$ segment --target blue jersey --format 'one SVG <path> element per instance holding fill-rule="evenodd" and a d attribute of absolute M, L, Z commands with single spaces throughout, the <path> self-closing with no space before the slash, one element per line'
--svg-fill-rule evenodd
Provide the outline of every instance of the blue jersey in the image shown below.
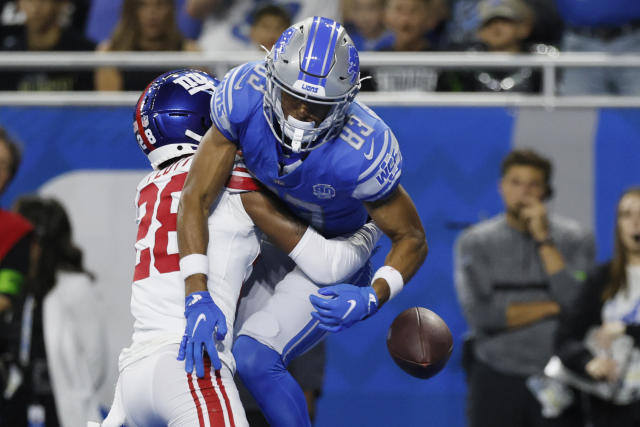
<path fill-rule="evenodd" d="M 246 166 L 255 177 L 288 205 L 296 215 L 307 220 L 315 229 L 328 237 L 332 237 L 354 231 L 365 223 L 368 216 L 362 202 L 379 200 L 391 194 L 398 185 L 402 169 L 402 158 L 397 140 L 387 125 L 372 110 L 357 102 L 352 103 L 347 113 L 348 119 L 340 135 L 310 152 L 302 164 L 292 171 L 281 175 L 279 164 L 281 154 L 280 143 L 273 133 L 263 111 L 263 94 L 265 86 L 265 66 L 263 61 L 243 64 L 227 73 L 212 100 L 212 119 L 218 130 L 230 140 L 235 142 L 243 153 Z"/>

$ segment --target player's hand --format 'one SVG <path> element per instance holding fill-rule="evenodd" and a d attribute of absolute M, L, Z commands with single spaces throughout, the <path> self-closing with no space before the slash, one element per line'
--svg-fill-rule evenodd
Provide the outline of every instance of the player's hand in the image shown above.
<path fill-rule="evenodd" d="M 215 370 L 221 369 L 221 363 L 216 348 L 214 339 L 223 340 L 227 332 L 226 319 L 219 307 L 215 304 L 208 291 L 190 293 L 185 300 L 185 315 L 187 322 L 184 336 L 183 336 L 177 360 L 185 360 L 185 372 L 192 373 L 195 361 L 196 375 L 200 378 L 204 377 L 204 371 L 203 350 L 207 352 Z"/>
<path fill-rule="evenodd" d="M 310 314 L 320 322 L 319 328 L 332 332 L 337 332 L 351 326 L 355 323 L 375 313 L 378 308 L 378 299 L 374 289 L 370 286 L 360 287 L 348 284 L 339 284 L 321 288 L 318 293 L 325 296 L 329 296 L 334 297 L 329 299 L 322 298 L 315 295 L 310 295 L 310 301 L 316 310 Z"/>

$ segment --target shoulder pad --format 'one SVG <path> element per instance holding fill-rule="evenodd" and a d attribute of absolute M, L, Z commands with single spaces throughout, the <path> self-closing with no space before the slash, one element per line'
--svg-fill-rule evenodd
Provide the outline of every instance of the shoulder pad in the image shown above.
<path fill-rule="evenodd" d="M 239 128 L 251 112 L 255 110 L 256 104 L 260 103 L 261 108 L 265 79 L 265 69 L 263 60 L 244 64 L 230 70 L 225 76 L 211 100 L 211 119 L 220 132 L 228 139 L 232 141 L 237 141 Z"/>

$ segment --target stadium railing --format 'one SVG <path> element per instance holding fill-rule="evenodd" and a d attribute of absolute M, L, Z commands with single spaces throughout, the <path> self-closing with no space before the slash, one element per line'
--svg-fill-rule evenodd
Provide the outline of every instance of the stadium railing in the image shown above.
<path fill-rule="evenodd" d="M 362 92 L 358 98 L 369 105 L 489 106 L 519 106 L 553 108 L 636 107 L 640 107 L 640 96 L 563 96 L 558 94 L 558 76 L 563 68 L 640 67 L 640 55 L 596 53 L 509 54 L 470 52 L 415 53 L 361 52 L 360 57 L 361 67 L 400 66 L 445 69 L 473 69 L 529 67 L 542 70 L 542 89 L 540 94 L 497 93 L 391 92 Z M 220 52 L 203 53 L 163 52 L 135 52 L 109 53 L 87 52 L 0 52 L 0 71 L 42 69 L 50 70 L 91 69 L 98 67 L 117 67 L 123 69 L 171 69 L 189 66 L 213 69 L 228 69 L 237 64 L 262 58 L 263 54 L 256 52 Z M 0 105 L 130 105 L 137 100 L 139 92 L 0 92 Z"/>

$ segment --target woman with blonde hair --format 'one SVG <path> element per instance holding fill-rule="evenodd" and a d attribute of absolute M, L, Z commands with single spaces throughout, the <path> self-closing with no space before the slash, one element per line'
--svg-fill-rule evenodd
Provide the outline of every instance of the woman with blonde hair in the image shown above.
<path fill-rule="evenodd" d="M 198 51 L 199 49 L 195 41 L 185 38 L 178 28 L 174 0 L 124 0 L 120 19 L 110 39 L 100 44 L 97 50 L 103 52 L 126 51 Z M 112 91 L 122 90 L 133 91 L 141 91 L 158 75 L 166 69 L 150 70 L 119 70 L 115 68 L 102 68 L 96 71 L 96 86 L 97 90 Z"/>

